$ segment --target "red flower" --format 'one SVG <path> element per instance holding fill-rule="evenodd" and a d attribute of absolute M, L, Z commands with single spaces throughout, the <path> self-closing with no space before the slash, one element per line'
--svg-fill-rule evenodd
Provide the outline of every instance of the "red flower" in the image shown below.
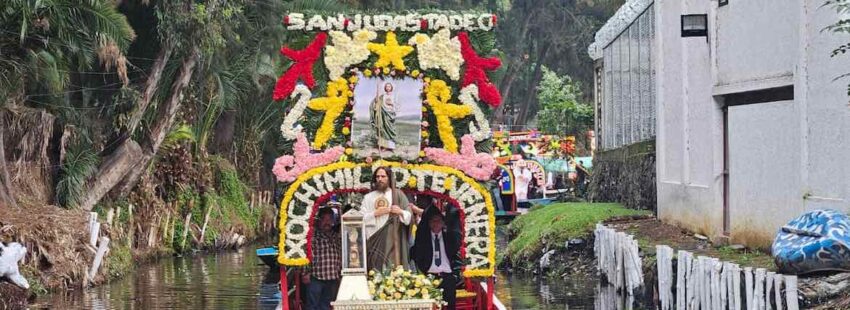
<path fill-rule="evenodd" d="M 345 18 L 344 21 L 344 28 L 346 28 L 347 29 L 350 22 L 351 21 L 347 18 Z"/>
<path fill-rule="evenodd" d="M 467 32 L 460 32 L 457 36 L 461 44 L 461 53 L 464 59 L 466 69 L 461 83 L 462 87 L 472 84 L 474 84 L 478 87 L 481 100 L 494 107 L 500 106 L 501 101 L 501 96 L 496 86 L 490 83 L 489 79 L 485 72 L 497 69 L 501 64 L 500 59 L 496 57 L 484 58 L 479 56 L 472 47 Z"/>
<path fill-rule="evenodd" d="M 280 53 L 294 61 L 294 62 L 286 72 L 280 76 L 276 84 L 273 94 L 273 99 L 278 101 L 285 99 L 292 93 L 299 78 L 311 89 L 315 86 L 315 81 L 313 77 L 313 66 L 315 61 L 319 59 L 326 42 L 327 34 L 322 32 L 318 34 L 310 44 L 302 50 L 293 50 L 285 46 L 281 48 Z"/>
<path fill-rule="evenodd" d="M 427 30 L 428 26 L 428 20 L 426 19 L 421 19 L 420 24 L 420 28 L 423 30 Z"/>
<path fill-rule="evenodd" d="M 493 14 L 495 15 L 492 15 L 492 23 L 494 27 L 495 27 L 498 21 L 498 19 L 497 15 Z"/>
<path fill-rule="evenodd" d="M 288 25 L 289 23 L 289 19 L 290 19 L 288 15 L 286 16 L 284 16 L 283 23 L 284 25 Z"/>

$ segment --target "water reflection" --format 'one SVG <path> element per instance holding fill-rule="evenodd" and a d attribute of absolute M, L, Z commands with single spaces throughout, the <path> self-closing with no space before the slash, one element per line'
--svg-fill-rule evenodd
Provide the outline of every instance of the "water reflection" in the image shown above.
<path fill-rule="evenodd" d="M 73 291 L 48 296 L 37 301 L 32 308 L 73 309 L 275 309 L 279 299 L 278 279 L 275 273 L 267 273 L 268 268 L 254 255 L 255 248 L 249 247 L 242 250 L 217 254 L 181 258 L 165 259 L 153 264 L 138 267 L 134 273 L 107 285 L 81 291 Z"/>
<path fill-rule="evenodd" d="M 561 279 L 541 279 L 528 274 L 512 274 L 498 273 L 497 278 L 497 285 L 496 295 L 505 306 L 512 309 L 594 309 L 595 299 L 598 281 L 596 277 L 588 275 L 569 275 Z"/>

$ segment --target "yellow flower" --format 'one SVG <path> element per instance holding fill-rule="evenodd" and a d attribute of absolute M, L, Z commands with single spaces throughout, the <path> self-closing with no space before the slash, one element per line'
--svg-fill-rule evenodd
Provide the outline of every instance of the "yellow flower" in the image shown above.
<path fill-rule="evenodd" d="M 427 154 L 423 151 L 419 151 L 419 157 L 425 157 L 426 155 Z"/>
<path fill-rule="evenodd" d="M 423 79 L 425 83 L 430 83 L 431 79 L 432 78 L 426 77 Z"/>
<path fill-rule="evenodd" d="M 367 69 L 363 71 L 364 76 L 369 77 L 372 75 L 372 71 L 369 69 Z"/>
<path fill-rule="evenodd" d="M 421 134 L 422 138 L 428 138 L 429 136 L 429 132 L 427 131 L 423 131 L 425 130 L 421 131 Z"/>
<path fill-rule="evenodd" d="M 384 44 L 368 43 L 367 46 L 369 50 L 378 55 L 378 59 L 375 64 L 378 67 L 388 67 L 391 65 L 397 69 L 402 70 L 406 69 L 403 58 L 415 50 L 413 47 L 405 45 L 399 45 L 397 39 L 395 32 L 387 32 Z M 384 72 L 387 74 L 388 70 Z"/>
<path fill-rule="evenodd" d="M 409 178 L 407 185 L 408 188 L 415 188 L 417 185 L 417 179 L 414 177 L 410 177 L 412 178 Z"/>
<path fill-rule="evenodd" d="M 345 150 L 345 154 L 347 155 L 351 155 L 353 152 L 354 151 L 350 148 L 346 148 Z"/>
<path fill-rule="evenodd" d="M 443 185 L 444 189 L 449 190 L 453 189 L 454 187 L 454 178 L 446 178 Z"/>
<path fill-rule="evenodd" d="M 342 130 L 343 135 L 349 135 L 350 133 L 350 129 L 348 127 L 344 127 Z"/>
<path fill-rule="evenodd" d="M 387 295 L 385 293 L 381 292 L 379 295 L 379 299 L 381 300 L 385 300 L 387 299 Z"/>
<path fill-rule="evenodd" d="M 473 110 L 468 106 L 449 103 L 451 96 L 451 90 L 443 80 L 435 80 L 426 87 L 426 99 L 436 117 L 439 136 L 444 145 L 444 148 L 448 151 L 454 153 L 458 153 L 458 145 L 456 137 L 454 135 L 454 128 L 452 124 L 452 119 L 459 119 L 471 114 Z"/>
<path fill-rule="evenodd" d="M 394 299 L 398 300 L 401 299 L 402 295 L 402 294 L 397 292 L 393 294 Z"/>
<path fill-rule="evenodd" d="M 427 112 L 427 108 L 423 106 L 422 108 L 422 112 Z"/>
<path fill-rule="evenodd" d="M 342 78 L 329 82 L 327 88 L 326 97 L 314 98 L 309 101 L 308 108 L 319 111 L 326 111 L 320 126 L 316 133 L 314 144 L 314 149 L 320 149 L 330 140 L 334 133 L 334 122 L 342 113 L 349 101 L 349 99 L 353 94 L 349 88 L 347 82 Z"/>
<path fill-rule="evenodd" d="M 411 72 L 411 76 L 414 77 L 418 77 L 420 73 L 420 71 L 418 70 L 414 70 Z"/>
<path fill-rule="evenodd" d="M 382 70 L 383 74 L 385 74 L 385 75 L 390 73 L 390 71 L 389 67 L 384 67 Z"/>
<path fill-rule="evenodd" d="M 358 77 L 356 75 L 349 77 L 349 82 L 353 84 L 356 84 L 358 81 Z"/>

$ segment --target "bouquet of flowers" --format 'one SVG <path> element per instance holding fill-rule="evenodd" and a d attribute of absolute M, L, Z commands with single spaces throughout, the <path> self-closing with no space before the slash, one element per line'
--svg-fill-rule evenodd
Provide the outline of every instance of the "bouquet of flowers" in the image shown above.
<path fill-rule="evenodd" d="M 436 279 L 431 275 L 425 275 L 408 271 L 400 266 L 391 271 L 376 272 L 373 270 L 369 272 L 369 293 L 373 296 L 374 300 L 383 301 L 413 300 L 420 299 L 432 299 L 442 304 L 442 289 L 438 288 L 440 284 L 441 279 Z"/>

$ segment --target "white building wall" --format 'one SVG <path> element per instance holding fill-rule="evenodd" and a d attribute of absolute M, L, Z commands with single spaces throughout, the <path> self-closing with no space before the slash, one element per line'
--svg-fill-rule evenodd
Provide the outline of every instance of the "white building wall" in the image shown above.
<path fill-rule="evenodd" d="M 658 114 L 657 155 L 658 197 L 658 216 L 663 220 L 709 236 L 722 235 L 723 220 L 722 205 L 722 165 L 716 165 L 718 161 L 722 162 L 722 113 L 712 97 L 712 75 L 710 40 L 704 37 L 681 38 L 681 14 L 707 14 L 712 2 L 696 0 L 660 0 L 655 2 L 658 58 L 657 70 Z"/>
<path fill-rule="evenodd" d="M 848 39 L 821 30 L 838 19 L 834 12 L 813 1 L 775 0 L 730 1 L 728 6 L 718 7 L 717 2 L 660 0 L 655 3 L 657 20 L 659 60 L 657 64 L 658 78 L 658 214 L 661 219 L 716 238 L 729 234 L 732 242 L 768 248 L 779 227 L 805 211 L 820 208 L 831 208 L 850 213 L 850 109 L 846 92 L 848 80 L 832 81 L 835 77 L 850 71 L 850 57 L 830 58 L 830 51 Z M 792 101 L 729 107 L 729 232 L 724 232 L 723 199 L 723 97 L 728 94 L 772 88 L 793 85 L 795 94 Z M 709 14 L 709 38 L 682 38 L 679 33 L 681 14 Z"/>
<path fill-rule="evenodd" d="M 838 19 L 837 14 L 831 9 L 816 1 L 803 1 L 803 19 L 805 27 L 800 32 L 806 42 L 799 47 L 801 56 L 799 61 L 798 80 L 795 90 L 800 99 L 799 121 L 805 127 L 802 133 L 803 153 L 801 161 L 802 179 L 801 196 L 805 196 L 805 209 L 831 208 L 850 213 L 850 103 L 846 91 L 850 79 L 846 78 L 835 81 L 836 77 L 850 72 L 850 55 L 833 58 L 829 57 L 832 50 L 839 45 L 850 41 L 850 36 L 846 35 L 841 36 L 821 30 Z"/>

